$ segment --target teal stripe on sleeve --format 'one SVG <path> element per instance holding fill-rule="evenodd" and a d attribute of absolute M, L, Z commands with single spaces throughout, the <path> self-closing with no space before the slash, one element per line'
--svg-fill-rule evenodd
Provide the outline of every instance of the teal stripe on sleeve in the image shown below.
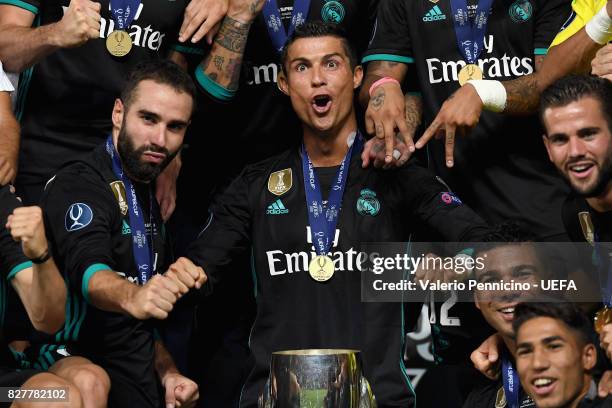
<path fill-rule="evenodd" d="M 546 48 L 535 48 L 534 51 L 534 55 L 547 55 L 548 49 Z"/>
<path fill-rule="evenodd" d="M 361 62 L 363 63 L 373 61 L 388 61 L 404 63 L 413 63 L 415 62 L 414 58 L 390 54 L 373 54 L 364 57 Z"/>
<path fill-rule="evenodd" d="M 195 71 L 195 75 L 196 79 L 205 91 L 215 98 L 221 101 L 227 101 L 232 100 L 237 91 L 225 88 L 215 82 L 206 75 L 202 68 L 199 64 Z"/>
<path fill-rule="evenodd" d="M 204 50 L 199 48 L 194 47 L 190 47 L 180 44 L 173 44 L 170 48 L 174 50 L 182 53 L 189 54 L 204 55 Z"/>
<path fill-rule="evenodd" d="M 19 0 L 0 0 L 0 4 L 11 5 L 24 9 L 31 12 L 36 15 L 39 11 L 37 7 L 26 2 Z"/>
<path fill-rule="evenodd" d="M 12 280 L 15 276 L 16 274 L 25 269 L 32 267 L 32 263 L 31 261 L 27 261 L 22 263 L 21 263 L 12 268 L 7 276 L 7 281 L 8 281 Z"/>
<path fill-rule="evenodd" d="M 113 270 L 109 266 L 100 263 L 96 263 L 89 266 L 85 271 L 82 280 L 82 295 L 89 304 L 89 298 L 88 287 L 89 281 L 93 275 L 97 272 L 101 270 Z"/>

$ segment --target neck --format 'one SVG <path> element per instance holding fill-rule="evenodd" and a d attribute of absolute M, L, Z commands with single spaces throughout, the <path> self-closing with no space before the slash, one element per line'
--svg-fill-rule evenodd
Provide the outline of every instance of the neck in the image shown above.
<path fill-rule="evenodd" d="M 577 408 L 585 397 L 586 397 L 589 392 L 591 386 L 592 378 L 590 374 L 585 374 L 584 377 L 584 381 L 583 388 L 580 393 L 575 400 L 574 400 L 567 404 L 566 408 Z"/>
<path fill-rule="evenodd" d="M 328 167 L 337 166 L 341 164 L 349 148 L 347 141 L 348 136 L 353 132 L 357 131 L 357 123 L 355 117 L 354 110 L 347 119 L 341 124 L 327 131 L 322 131 L 303 125 L 303 135 L 304 145 L 311 161 L 314 167 Z"/>
<path fill-rule="evenodd" d="M 516 341 L 510 337 L 502 335 L 502 339 L 506 347 L 514 359 L 516 359 Z"/>
<path fill-rule="evenodd" d="M 609 183 L 605 191 L 600 195 L 596 197 L 590 197 L 586 199 L 589 206 L 598 212 L 605 212 L 612 211 L 612 183 Z"/>

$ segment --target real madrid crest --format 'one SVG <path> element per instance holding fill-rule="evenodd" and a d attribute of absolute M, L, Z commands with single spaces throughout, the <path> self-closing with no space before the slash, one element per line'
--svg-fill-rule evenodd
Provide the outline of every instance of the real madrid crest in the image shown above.
<path fill-rule="evenodd" d="M 587 211 L 578 212 L 578 216 L 583 234 L 586 240 L 592 245 L 594 245 L 595 237 L 595 231 L 594 226 L 591 219 L 591 214 Z"/>
<path fill-rule="evenodd" d="M 321 16 L 324 22 L 338 24 L 342 22 L 345 15 L 345 11 L 344 7 L 341 3 L 337 1 L 331 0 L 332 1 L 327 1 L 321 10 Z"/>
<path fill-rule="evenodd" d="M 271 173 L 268 180 L 268 190 L 273 194 L 278 196 L 282 195 L 291 189 L 292 185 L 292 168 L 288 168 L 275 172 Z"/>
<path fill-rule="evenodd" d="M 128 212 L 127 196 L 126 192 L 125 187 L 122 181 L 115 181 L 109 184 L 112 191 L 118 203 L 120 211 L 123 216 L 126 216 Z"/>
<path fill-rule="evenodd" d="M 359 214 L 364 215 L 375 216 L 379 213 L 380 209 L 380 202 L 376 197 L 376 193 L 368 188 L 361 190 L 359 199 L 357 201 L 356 207 Z"/>

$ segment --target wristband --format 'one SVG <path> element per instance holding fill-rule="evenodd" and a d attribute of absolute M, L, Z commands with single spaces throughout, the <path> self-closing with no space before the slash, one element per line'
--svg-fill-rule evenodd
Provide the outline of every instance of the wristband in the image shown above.
<path fill-rule="evenodd" d="M 492 80 L 469 80 L 467 83 L 472 85 L 475 89 L 482 101 L 484 108 L 489 111 L 496 112 L 503 112 L 506 106 L 507 98 L 507 93 L 505 88 L 500 81 Z"/>
<path fill-rule="evenodd" d="M 49 260 L 51 257 L 50 250 L 49 252 L 48 246 L 43 253 L 43 254 L 36 258 L 30 258 L 30 261 L 34 264 L 38 264 L 36 265 L 42 264 Z"/>
<path fill-rule="evenodd" d="M 369 95 L 372 96 L 373 91 L 379 86 L 385 83 L 391 83 L 391 82 L 395 83 L 399 85 L 399 81 L 391 77 L 384 77 L 374 82 L 369 89 Z"/>
<path fill-rule="evenodd" d="M 610 40 L 612 39 L 612 18 L 607 14 L 606 4 L 600 11 L 592 17 L 590 21 L 586 24 L 585 29 L 588 36 L 595 42 L 599 44 L 604 45 Z"/>

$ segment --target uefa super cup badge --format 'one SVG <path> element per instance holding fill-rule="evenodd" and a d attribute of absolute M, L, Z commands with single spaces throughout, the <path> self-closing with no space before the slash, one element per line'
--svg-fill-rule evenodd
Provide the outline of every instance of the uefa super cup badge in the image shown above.
<path fill-rule="evenodd" d="M 309 265 L 309 273 L 311 277 L 315 280 L 319 282 L 324 282 L 328 280 L 333 276 L 334 272 L 334 263 L 332 259 L 328 256 L 324 255 L 319 255 L 312 259 Z"/>

